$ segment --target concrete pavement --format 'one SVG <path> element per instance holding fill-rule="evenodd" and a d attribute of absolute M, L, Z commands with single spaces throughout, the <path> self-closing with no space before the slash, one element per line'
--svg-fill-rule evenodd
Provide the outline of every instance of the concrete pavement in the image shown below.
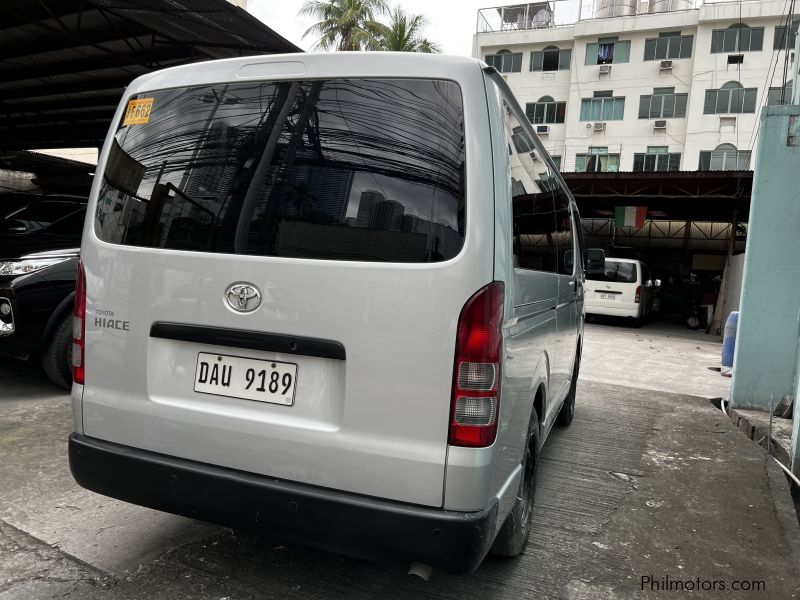
<path fill-rule="evenodd" d="M 457 577 L 436 573 L 428 584 L 404 576 L 404 567 L 350 559 L 131 506 L 81 490 L 71 481 L 66 460 L 66 437 L 71 427 L 68 399 L 41 382 L 36 369 L 0 368 L 0 599 L 58 598 L 198 598 L 525 598 L 578 600 L 681 597 L 680 593 L 653 589 L 653 583 L 714 584 L 716 591 L 692 591 L 691 598 L 799 598 L 800 532 L 784 477 L 759 448 L 735 430 L 728 419 L 703 398 L 686 395 L 686 388 L 700 383 L 710 396 L 718 395 L 720 376 L 704 364 L 713 359 L 713 347 L 675 330 L 609 328 L 592 325 L 588 327 L 575 421 L 570 428 L 554 431 L 542 456 L 532 534 L 524 555 L 515 561 L 489 557 L 475 574 Z M 718 588 L 742 581 L 765 588 L 733 593 Z M 664 377 L 655 364 L 684 370 L 686 376 Z M 622 385 L 603 383 L 617 371 Z M 678 394 L 658 390 L 672 381 Z"/>

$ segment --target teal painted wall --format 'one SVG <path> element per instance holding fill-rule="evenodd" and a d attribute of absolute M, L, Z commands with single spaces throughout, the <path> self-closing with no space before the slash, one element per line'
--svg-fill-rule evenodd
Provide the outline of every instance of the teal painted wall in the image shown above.
<path fill-rule="evenodd" d="M 800 477 L 800 408 L 798 408 L 798 398 L 800 398 L 800 377 L 796 377 L 796 386 L 794 394 L 795 400 L 793 415 L 792 443 L 791 450 L 792 455 L 791 460 L 791 469 L 795 476 Z M 798 373 L 800 373 L 800 352 L 798 352 L 796 367 Z"/>
<path fill-rule="evenodd" d="M 795 372 L 798 360 L 798 318 L 800 314 L 800 105 L 766 107 L 762 110 L 750 214 L 731 395 L 733 406 L 769 410 L 771 394 L 777 403 L 783 396 L 795 394 Z"/>

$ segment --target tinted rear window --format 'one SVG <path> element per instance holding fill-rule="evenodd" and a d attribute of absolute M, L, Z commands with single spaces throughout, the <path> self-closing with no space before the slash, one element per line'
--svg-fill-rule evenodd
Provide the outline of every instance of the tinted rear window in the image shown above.
<path fill-rule="evenodd" d="M 241 83 L 159 91 L 132 97 L 152 104 L 147 123 L 122 125 L 116 133 L 100 191 L 95 228 L 100 239 L 112 243 L 170 249 L 320 259 L 408 262 L 435 262 L 455 257 L 463 246 L 465 205 L 464 142 L 462 98 L 456 83 L 438 80 L 341 80 Z"/>
<path fill-rule="evenodd" d="M 621 283 L 637 283 L 637 267 L 635 263 L 620 262 L 608 259 L 605 260 L 605 269 L 603 274 L 587 275 L 587 279 L 598 281 Z"/>

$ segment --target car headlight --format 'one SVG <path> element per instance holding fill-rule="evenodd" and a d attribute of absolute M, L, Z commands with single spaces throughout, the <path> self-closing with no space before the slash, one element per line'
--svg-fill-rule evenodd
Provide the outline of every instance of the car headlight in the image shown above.
<path fill-rule="evenodd" d="M 37 258 L 14 260 L 10 260 L 0 261 L 0 276 L 29 274 L 47 267 L 69 260 L 73 256 L 63 256 L 59 257 Z"/>

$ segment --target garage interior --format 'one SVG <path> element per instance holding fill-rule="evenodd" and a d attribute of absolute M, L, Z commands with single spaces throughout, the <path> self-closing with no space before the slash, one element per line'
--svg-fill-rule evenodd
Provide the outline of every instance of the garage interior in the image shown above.
<path fill-rule="evenodd" d="M 753 176 L 751 171 L 698 172 L 618 173 L 564 173 L 564 177 L 578 204 L 588 247 L 604 248 L 608 257 L 640 259 L 650 267 L 653 279 L 662 283 L 656 292 L 659 308 L 656 318 L 686 325 L 693 316 L 698 328 L 717 334 L 731 311 L 738 309 Z M 622 206 L 646 207 L 647 215 L 643 228 L 621 227 L 615 223 L 615 209 Z"/>

